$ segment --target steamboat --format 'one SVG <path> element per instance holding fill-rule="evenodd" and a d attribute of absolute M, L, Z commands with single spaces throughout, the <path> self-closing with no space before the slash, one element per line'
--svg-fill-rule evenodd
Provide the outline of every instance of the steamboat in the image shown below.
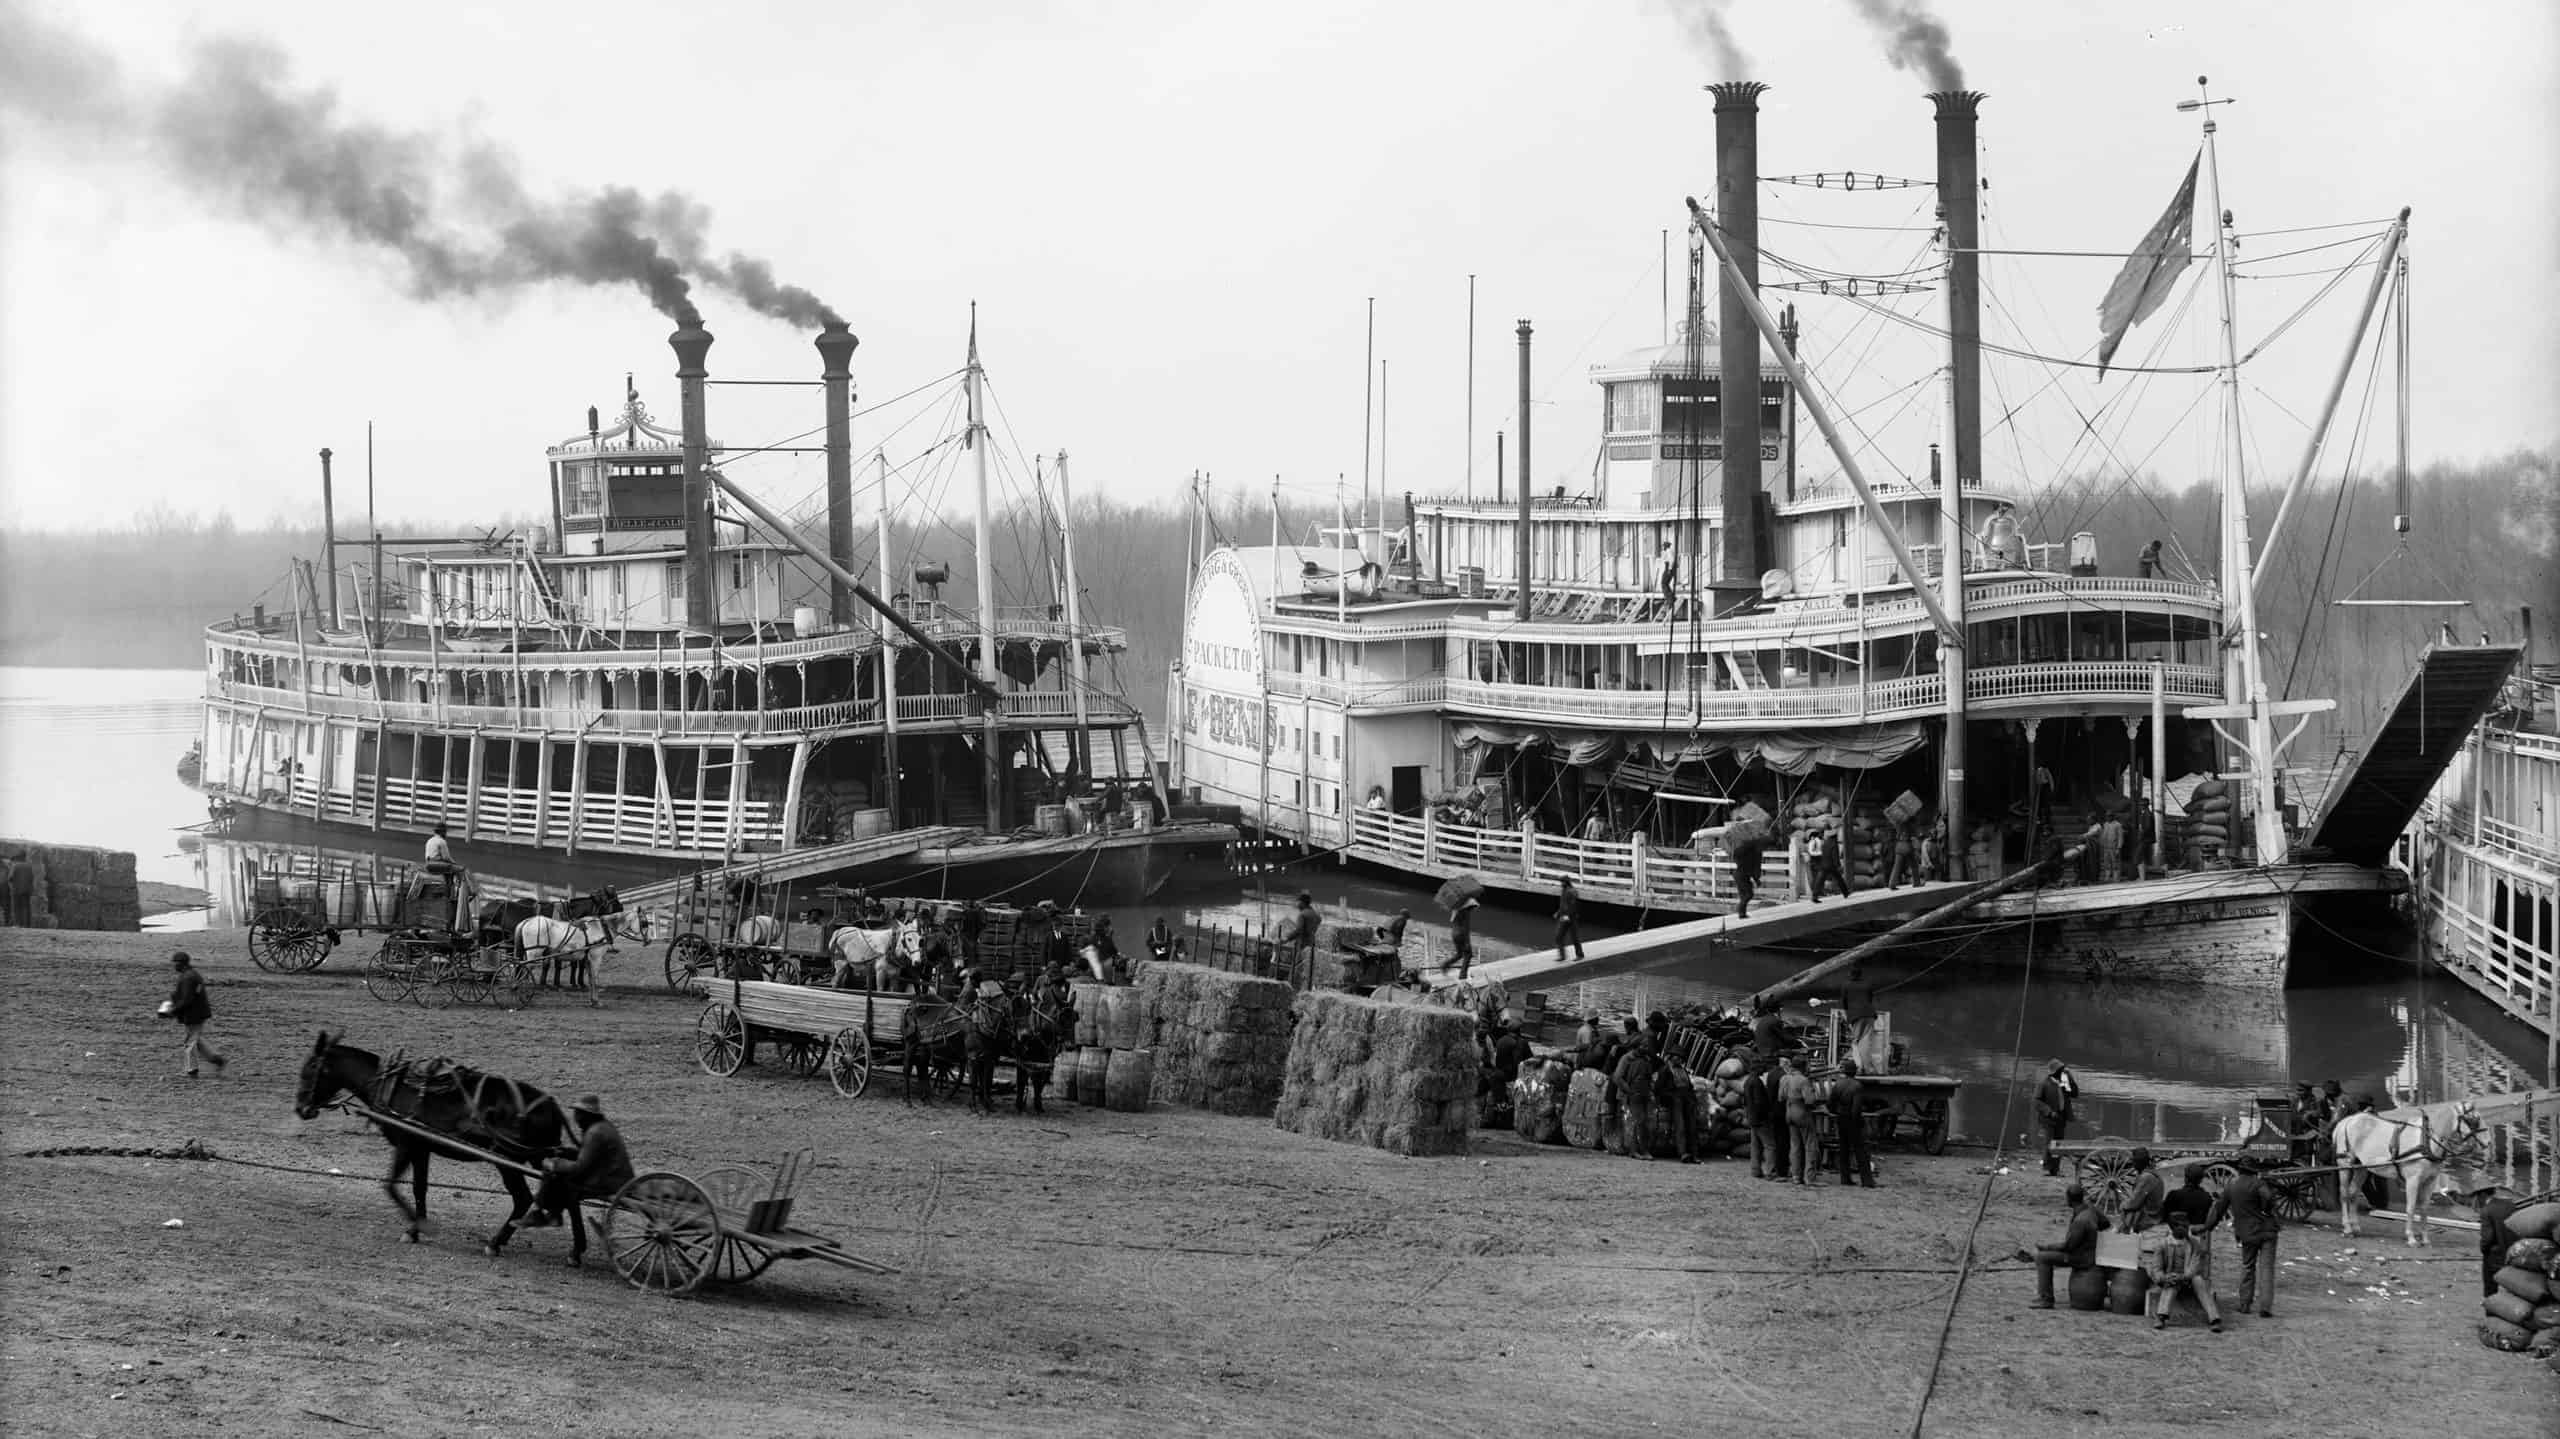
<path fill-rule="evenodd" d="M 339 538 L 328 450 L 320 451 L 326 552 L 319 569 L 297 562 L 290 610 L 236 615 L 208 627 L 200 784 L 240 824 L 266 815 L 417 836 L 443 825 L 453 841 L 611 860 L 661 875 L 725 864 L 797 877 L 918 871 L 955 899 L 1043 883 L 1093 902 L 1134 902 L 1157 890 L 1187 854 L 1223 849 L 1232 828 L 1177 818 L 1155 792 L 1144 716 L 1088 667 L 1126 647 L 1125 631 L 1082 615 L 1069 533 L 1062 593 L 999 605 L 988 541 L 985 383 L 973 324 L 963 375 L 976 500 L 974 604 L 943 599 L 944 567 L 895 561 L 884 455 L 870 567 L 896 589 L 883 599 L 857 575 L 850 433 L 854 337 L 839 323 L 817 337 L 825 419 L 825 541 L 808 538 L 725 476 L 704 415 L 710 333 L 691 317 L 674 333 L 682 419 L 662 425 L 627 384 L 624 406 L 548 449 L 545 504 L 553 523 L 508 537 Z"/>
<path fill-rule="evenodd" d="M 1805 897 L 1812 834 L 1858 890 L 1885 882 L 1905 833 L 1937 841 L 1933 878 L 1989 881 L 2083 837 L 2125 836 L 2059 887 L 1987 901 L 1939 944 L 1992 962 L 2032 950 L 2047 971 L 2279 990 L 2291 976 L 2297 920 L 2325 905 L 2376 908 L 2405 881 L 2380 860 L 2402 825 L 2377 805 L 2307 816 L 2285 796 L 2284 745 L 2331 701 L 2271 697 L 2259 663 L 2251 534 L 2242 491 L 2227 215 L 2211 250 L 2223 299 L 2224 516 L 2213 568 L 2101 553 L 2092 531 L 2041 540 L 2026 533 L 2030 476 L 1993 474 L 1982 445 L 1976 92 L 1934 94 L 1947 348 L 1941 435 L 1922 473 L 1870 482 L 1805 376 L 1793 310 L 1774 318 L 1759 299 L 1758 100 L 1762 85 L 1716 84 L 1717 206 L 1690 205 L 1688 315 L 1678 339 L 1595 367 L 1603 424 L 1585 487 L 1532 492 L 1530 322 L 1519 323 L 1520 379 L 1510 498 L 1406 494 L 1401 512 L 1283 542 L 1276 493 L 1269 545 L 1218 544 L 1195 563 L 1179 669 L 1169 679 L 1177 784 L 1238 807 L 1259 832 L 1403 874 L 1474 874 L 1520 903 L 1539 904 L 1564 886 L 1637 917 L 1726 915 L 1737 904 L 1727 834 L 1736 819 L 1769 830 L 1785 871 L 1763 877 L 1762 902 Z M 2218 196 L 2196 201 L 2194 175 L 2145 247 L 2184 266 L 2189 209 L 2223 216 Z M 2362 334 L 2406 230 L 2405 212 L 2384 238 Z M 2371 797 L 2370 776 L 2330 792 Z"/>

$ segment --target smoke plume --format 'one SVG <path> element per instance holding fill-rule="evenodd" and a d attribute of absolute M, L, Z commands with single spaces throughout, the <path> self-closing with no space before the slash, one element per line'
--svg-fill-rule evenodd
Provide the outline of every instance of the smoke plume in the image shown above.
<path fill-rule="evenodd" d="M 423 299 L 502 293 L 552 281 L 635 288 L 678 324 L 699 321 L 690 292 L 696 282 L 731 293 L 755 311 L 808 328 L 836 320 L 835 313 L 806 289 L 777 281 L 767 263 L 738 253 L 710 258 L 708 207 L 675 192 L 649 196 L 625 187 L 537 196 L 522 182 L 512 157 L 485 142 L 449 146 L 433 136 L 398 132 L 344 115 L 333 90 L 294 86 L 285 56 L 264 42 L 225 37 L 199 45 L 176 84 L 138 84 L 92 44 L 0 0 L 0 112 L 60 134 L 136 151 L 171 178 L 235 212 L 268 225 L 371 247 L 396 259 L 408 294 Z"/>
<path fill-rule="evenodd" d="M 1668 9 L 1694 47 L 1703 52 L 1716 80 L 1735 80 L 1748 78 L 1750 62 L 1733 37 L 1724 12 L 1731 0 L 1666 0 Z"/>
<path fill-rule="evenodd" d="M 1962 69 L 1952 54 L 1950 33 L 1945 23 L 1930 13 L 1922 0 L 1854 0 L 1858 13 L 1879 31 L 1887 43 L 1887 58 L 1896 68 L 1921 71 L 1932 91 L 1964 89 Z"/>

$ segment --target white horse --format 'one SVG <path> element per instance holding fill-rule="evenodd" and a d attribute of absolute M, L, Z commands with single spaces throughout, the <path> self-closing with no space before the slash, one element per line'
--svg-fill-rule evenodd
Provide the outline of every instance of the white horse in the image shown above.
<path fill-rule="evenodd" d="M 601 1007 L 604 962 L 619 954 L 612 942 L 619 937 L 610 917 L 598 916 L 573 921 L 537 914 L 518 923 L 513 932 L 513 944 L 519 965 L 538 953 L 547 959 L 546 972 L 564 967 L 573 986 L 582 981 L 590 1007 Z M 603 949 L 602 960 L 595 952 Z"/>
<path fill-rule="evenodd" d="M 826 944 L 834 960 L 834 982 L 838 988 L 849 988 L 854 977 L 867 973 L 871 987 L 882 992 L 915 991 L 919 986 L 921 951 L 920 927 L 914 920 L 901 920 L 878 930 L 846 926 L 835 931 Z"/>
<path fill-rule="evenodd" d="M 2468 1099 L 2428 1106 L 2402 1108 L 2386 1113 L 2364 1112 L 2347 1116 L 2333 1126 L 2331 1138 L 2341 1171 L 2338 1177 L 2342 1235 L 2357 1237 L 2356 1206 L 2364 1172 L 2395 1173 L 2404 1187 L 2406 1243 L 2413 1246 L 2431 1243 L 2423 1217 L 2429 1195 L 2446 1179 L 2449 1165 L 2478 1147 L 2482 1123 L 2473 1103 Z"/>

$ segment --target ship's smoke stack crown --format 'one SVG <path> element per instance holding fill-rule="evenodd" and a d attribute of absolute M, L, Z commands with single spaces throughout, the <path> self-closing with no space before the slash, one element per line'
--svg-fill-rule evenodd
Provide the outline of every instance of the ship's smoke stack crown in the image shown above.
<path fill-rule="evenodd" d="M 1757 292 L 1757 99 L 1769 87 L 1753 80 L 1713 84 L 1718 172 L 1716 211 L 1711 222 L 1718 225 L 1742 280 L 1719 274 L 1719 413 L 1721 540 L 1715 562 L 1715 610 L 1722 614 L 1748 603 L 1758 592 L 1759 560 L 1764 547 L 1759 533 L 1761 340 L 1745 298 Z"/>
<path fill-rule="evenodd" d="M 1953 462 L 1960 486 L 1971 487 L 1981 483 L 1981 339 L 1979 306 L 1977 110 L 1985 94 L 1967 90 L 1942 90 L 1928 95 L 1936 114 L 1938 194 L 1950 251 L 1949 296 L 1953 406 Z"/>
<path fill-rule="evenodd" d="M 842 320 L 830 319 L 814 342 L 822 360 L 822 381 L 826 430 L 825 455 L 829 556 L 848 571 L 853 567 L 853 522 L 850 444 L 851 360 L 859 342 Z M 830 621 L 838 630 L 853 623 L 855 596 L 843 581 L 830 577 Z"/>
<path fill-rule="evenodd" d="M 681 410 L 686 592 L 686 624 L 697 633 L 710 633 L 716 629 L 717 610 L 711 585 L 712 528 L 707 457 L 708 444 L 705 405 L 706 358 L 714 337 L 701 324 L 699 314 L 690 312 L 668 340 L 677 357 Z"/>

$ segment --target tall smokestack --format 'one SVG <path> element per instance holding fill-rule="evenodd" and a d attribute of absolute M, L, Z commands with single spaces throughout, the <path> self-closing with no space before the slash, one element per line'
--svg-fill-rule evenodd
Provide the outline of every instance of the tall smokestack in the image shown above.
<path fill-rule="evenodd" d="M 1719 276 L 1720 507 L 1723 519 L 1713 590 L 1715 613 L 1724 615 L 1749 602 L 1758 592 L 1758 499 L 1762 488 L 1760 428 L 1761 342 L 1745 298 L 1757 293 L 1757 97 L 1769 87 L 1757 82 L 1731 81 L 1708 86 L 1715 99 L 1718 172 L 1716 222 L 1746 287 L 1738 288 L 1730 276 Z"/>
<path fill-rule="evenodd" d="M 687 628 L 702 634 L 716 631 L 718 609 L 712 587 L 710 486 L 707 475 L 707 424 L 705 410 L 706 356 L 714 340 L 696 314 L 687 314 L 668 340 L 678 359 L 683 450 L 683 486 Z"/>
<path fill-rule="evenodd" d="M 1936 110 L 1938 198 L 1947 226 L 1951 258 L 1950 287 L 1954 468 L 1960 489 L 1970 489 L 1981 482 L 1980 343 L 1978 272 L 1978 175 L 1976 153 L 1976 110 L 1984 94 L 1965 90 L 1944 90 L 1928 95 Z"/>
<path fill-rule="evenodd" d="M 859 341 L 842 321 L 830 321 L 814 343 L 821 356 L 826 433 L 825 453 L 829 556 L 846 571 L 853 569 L 853 518 L 851 510 L 850 411 L 850 362 Z M 843 580 L 830 578 L 830 620 L 841 631 L 853 622 L 854 596 Z"/>

